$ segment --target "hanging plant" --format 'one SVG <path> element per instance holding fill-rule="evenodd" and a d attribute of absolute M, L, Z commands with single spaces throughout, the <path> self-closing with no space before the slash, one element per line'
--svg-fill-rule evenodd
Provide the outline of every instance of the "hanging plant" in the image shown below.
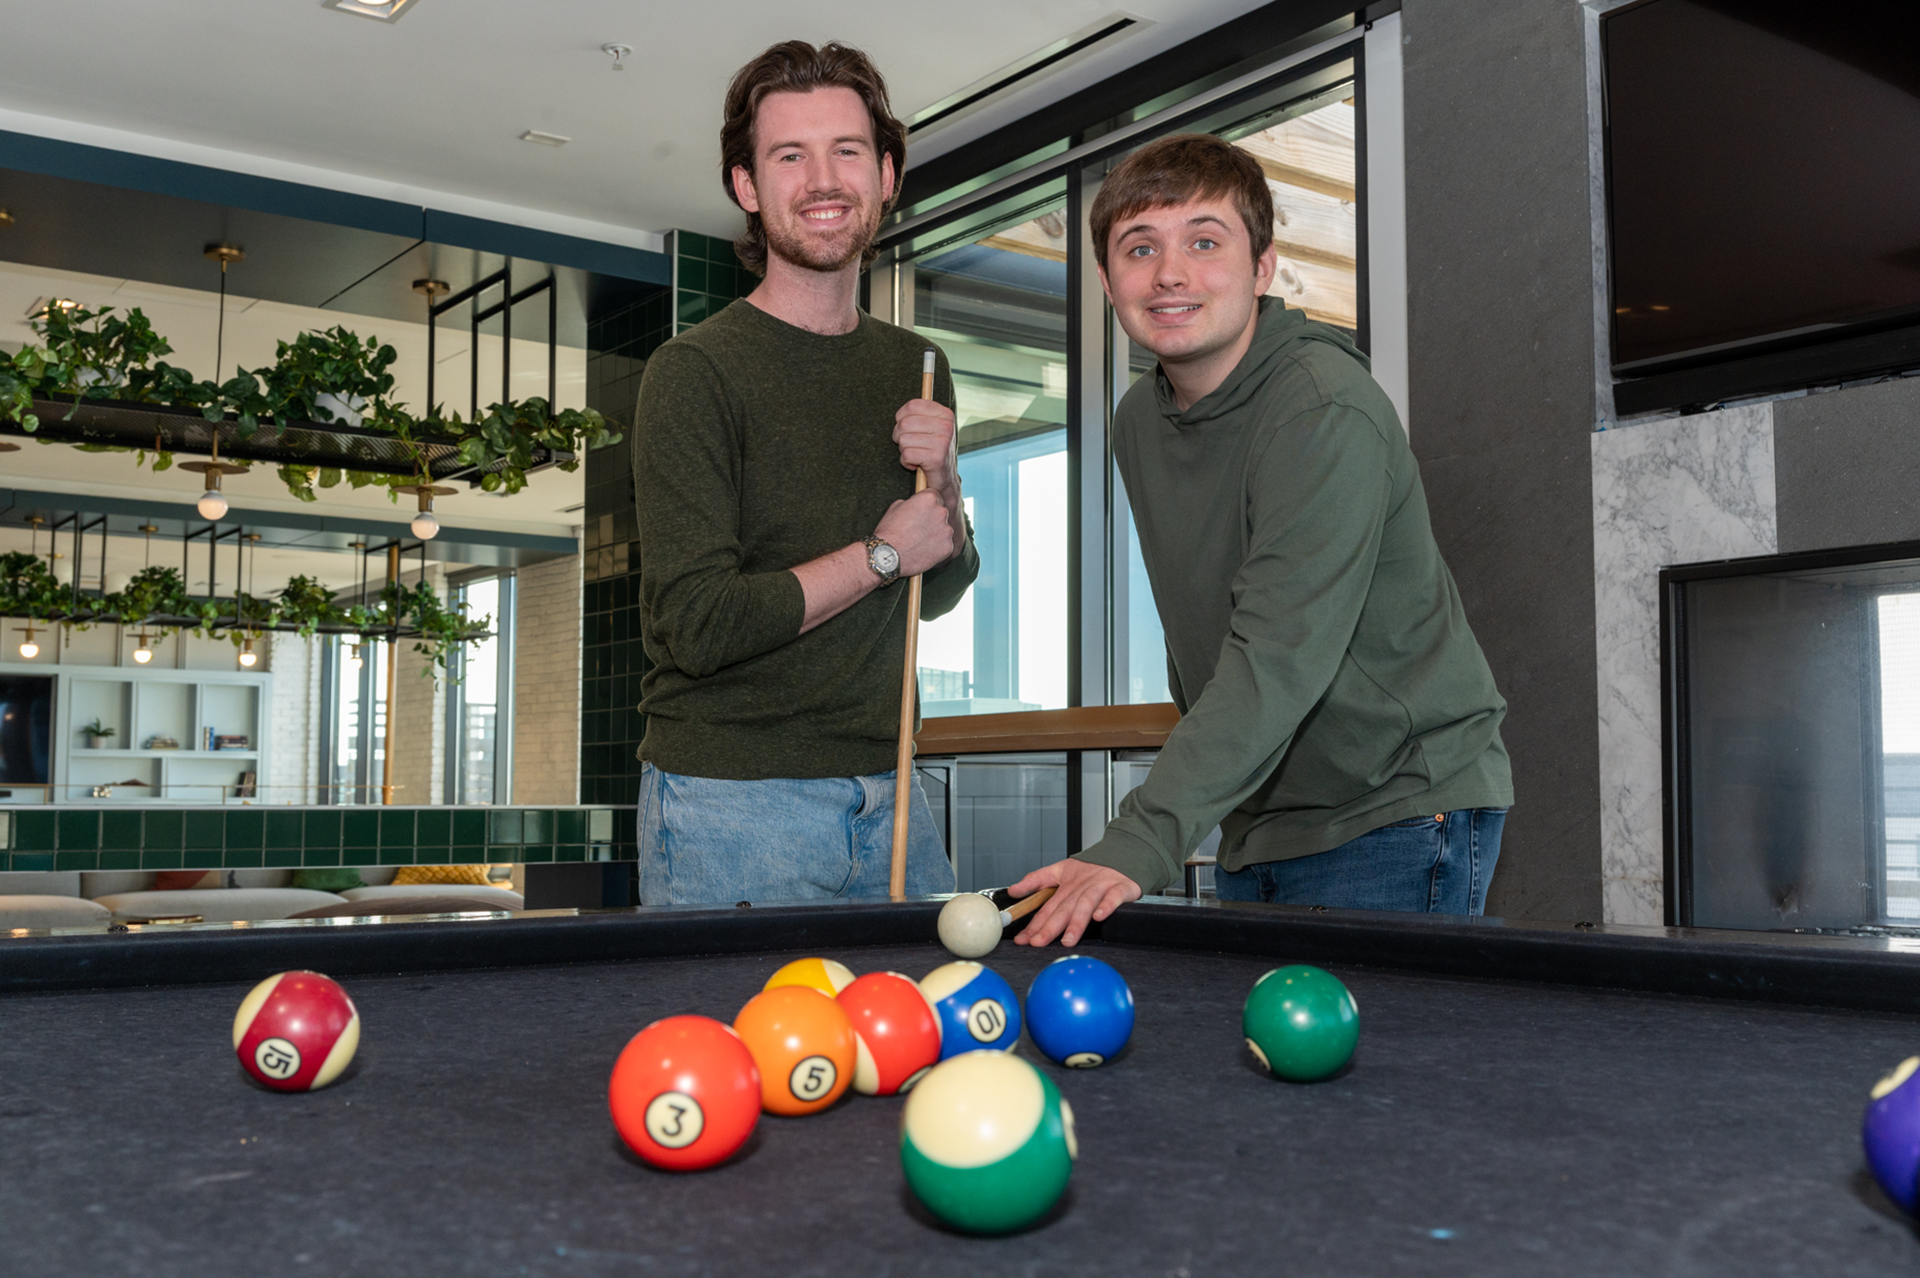
<path fill-rule="evenodd" d="M 429 663 L 422 673 L 430 674 L 436 669 L 445 673 L 447 654 L 462 643 L 482 641 L 490 628 L 490 617 L 472 621 L 465 616 L 464 607 L 448 609 L 434 586 L 424 582 L 410 588 L 403 583 L 390 583 L 382 593 L 382 604 L 393 613 L 404 617 L 406 628 L 418 633 L 419 638 L 412 646 L 414 651 L 428 658 Z"/>
<path fill-rule="evenodd" d="M 587 451 L 618 442 L 621 436 L 596 409 L 553 410 L 544 398 L 494 404 L 472 422 L 431 409 L 421 418 L 391 400 L 395 349 L 337 326 L 278 343 L 274 365 L 256 371 L 239 368 L 223 383 L 202 380 L 157 358 L 173 350 L 137 307 L 121 318 L 111 308 L 53 307 L 29 322 L 46 345 L 25 347 L 8 360 L 0 356 L 0 412 L 30 433 L 39 428 L 33 398 L 71 397 L 70 418 L 83 399 L 113 399 L 195 409 L 212 423 L 233 417 L 241 440 L 250 438 L 262 420 L 331 423 L 342 420 L 341 410 L 359 414 L 361 427 L 400 439 L 412 457 L 415 475 L 395 475 L 355 469 L 281 465 L 277 472 L 291 494 L 307 502 L 343 480 L 356 489 L 380 484 L 390 489 L 431 481 L 427 454 L 418 442 L 427 437 L 457 440 L 462 463 L 486 471 L 480 484 L 485 491 L 512 494 L 523 490 L 538 447 L 573 454 L 558 467 L 573 472 Z M 172 455 L 155 447 L 153 465 L 159 471 L 171 463 Z M 372 461 L 376 449 L 362 442 L 362 455 Z M 136 465 L 148 463 L 148 451 L 139 450 Z M 112 445 L 94 445 L 96 451 L 118 450 Z"/>
<path fill-rule="evenodd" d="M 8 552 L 0 555 L 0 615 L 39 621 L 63 614 L 71 603 L 71 590 L 58 582 L 46 564 L 36 555 L 24 552 Z"/>

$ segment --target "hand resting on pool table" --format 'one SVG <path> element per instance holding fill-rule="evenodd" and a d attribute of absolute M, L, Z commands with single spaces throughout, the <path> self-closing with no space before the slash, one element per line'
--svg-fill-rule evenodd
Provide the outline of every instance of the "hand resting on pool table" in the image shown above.
<path fill-rule="evenodd" d="M 1015 939 L 1016 945 L 1045 946 L 1058 936 L 1063 947 L 1076 945 L 1091 921 L 1102 921 L 1122 904 L 1139 899 L 1142 894 L 1139 884 L 1118 870 L 1069 858 L 1037 869 L 1007 889 L 1012 896 L 1023 897 L 1050 885 L 1059 889 L 1037 912 Z"/>

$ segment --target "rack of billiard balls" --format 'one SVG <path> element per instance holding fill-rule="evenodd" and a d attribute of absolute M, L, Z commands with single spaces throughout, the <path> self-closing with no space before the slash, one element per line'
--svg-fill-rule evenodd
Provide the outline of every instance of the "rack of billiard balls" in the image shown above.
<path fill-rule="evenodd" d="M 1100 1067 L 1123 1051 L 1134 1026 L 1134 995 L 1114 967 L 1088 954 L 1059 957 L 1033 979 L 1023 1000 L 1001 976 L 974 960 L 951 961 L 917 982 L 896 972 L 854 973 L 838 961 L 814 956 L 780 968 L 728 1024 L 701 1015 L 676 1015 L 654 1022 L 630 1039 L 613 1066 L 608 1089 L 611 1117 L 622 1140 L 647 1163 L 676 1172 L 711 1168 L 737 1155 L 750 1138 L 762 1112 L 801 1116 L 825 1110 L 851 1090 L 874 1096 L 908 1095 L 901 1117 L 900 1155 L 905 1179 L 919 1201 L 948 1226 L 972 1233 L 1005 1234 L 1030 1226 L 1053 1210 L 1068 1182 L 1078 1151 L 1072 1108 L 1051 1078 L 1011 1053 L 1024 1028 L 1043 1055 L 1068 1068 Z M 337 1080 L 352 1059 L 360 1037 L 359 1013 L 342 987 L 318 972 L 288 972 L 271 977 L 250 991 L 234 1020 L 233 1043 L 242 1067 L 264 1086 L 281 1091 L 312 1090 Z M 1256 982 L 1242 1013 L 1249 1048 L 1277 1077 L 1306 1082 L 1332 1077 L 1347 1066 L 1358 1034 L 1357 1009 L 1344 984 L 1318 968 L 1297 966 L 1273 970 Z"/>

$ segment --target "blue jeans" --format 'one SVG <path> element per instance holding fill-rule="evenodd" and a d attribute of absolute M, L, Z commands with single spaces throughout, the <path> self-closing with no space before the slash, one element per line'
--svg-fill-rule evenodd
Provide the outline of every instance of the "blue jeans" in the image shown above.
<path fill-rule="evenodd" d="M 646 905 L 715 904 L 887 897 L 889 888 L 895 773 L 820 779 L 723 780 L 670 774 L 645 763 L 638 800 L 638 850 L 641 900 Z M 955 875 L 916 775 L 911 784 L 906 889 L 909 896 L 954 892 Z"/>
<path fill-rule="evenodd" d="M 1222 900 L 1308 904 L 1340 908 L 1483 915 L 1488 887 L 1498 856 L 1507 808 L 1484 808 L 1452 811 L 1440 817 L 1421 816 L 1382 827 L 1322 853 L 1249 866 L 1237 871 L 1215 869 L 1216 896 Z"/>

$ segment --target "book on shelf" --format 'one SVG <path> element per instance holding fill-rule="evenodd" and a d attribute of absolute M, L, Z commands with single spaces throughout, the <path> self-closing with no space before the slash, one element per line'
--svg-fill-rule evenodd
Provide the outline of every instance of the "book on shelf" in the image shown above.
<path fill-rule="evenodd" d="M 245 750 L 251 748 L 250 737 L 246 735 L 216 735 L 213 739 L 213 750 Z"/>
<path fill-rule="evenodd" d="M 257 771 L 251 769 L 240 772 L 235 798 L 251 798 L 255 797 L 257 778 Z"/>

